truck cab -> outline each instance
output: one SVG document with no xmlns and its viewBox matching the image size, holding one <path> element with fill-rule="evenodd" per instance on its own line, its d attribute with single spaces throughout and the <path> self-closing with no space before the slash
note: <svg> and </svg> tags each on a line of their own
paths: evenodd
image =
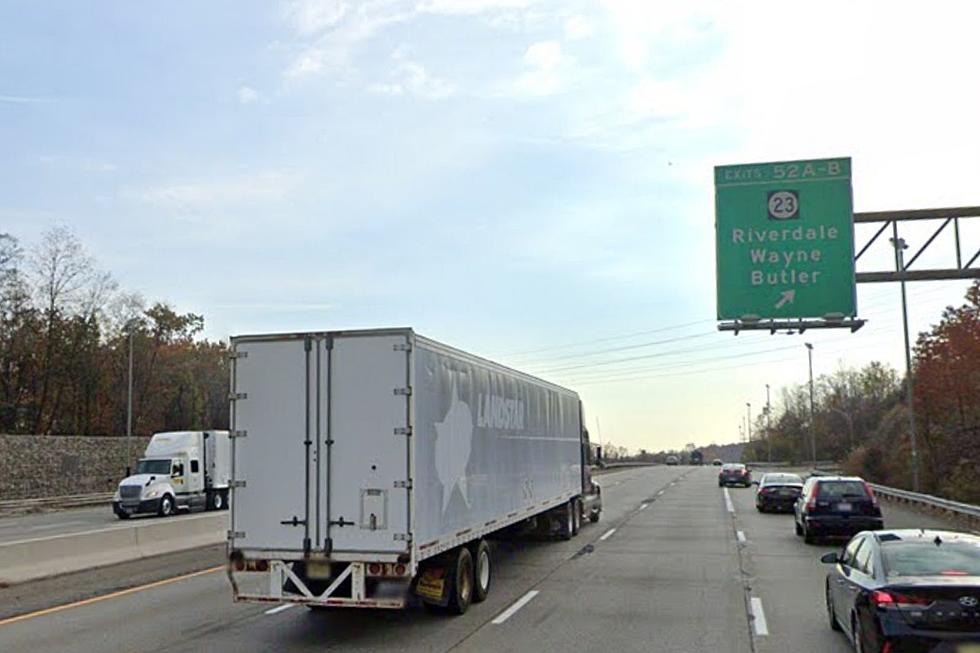
<svg viewBox="0 0 980 653">
<path fill-rule="evenodd" d="M 135 473 L 120 482 L 112 502 L 113 512 L 121 519 L 127 519 L 134 514 L 155 514 L 169 516 L 177 511 L 198 509 L 217 510 L 227 507 L 228 482 L 230 475 L 230 456 L 227 431 L 182 431 L 158 433 L 152 437 L 144 455 L 137 463 Z"/>
</svg>

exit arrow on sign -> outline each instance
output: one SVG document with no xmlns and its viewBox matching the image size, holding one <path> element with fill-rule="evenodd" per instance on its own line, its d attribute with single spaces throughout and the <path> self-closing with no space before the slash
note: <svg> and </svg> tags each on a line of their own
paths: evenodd
<svg viewBox="0 0 980 653">
<path fill-rule="evenodd" d="M 795 290 L 786 290 L 781 293 L 781 297 L 775 305 L 776 309 L 782 308 L 785 304 L 789 303 L 793 303 L 795 299 Z"/>
</svg>

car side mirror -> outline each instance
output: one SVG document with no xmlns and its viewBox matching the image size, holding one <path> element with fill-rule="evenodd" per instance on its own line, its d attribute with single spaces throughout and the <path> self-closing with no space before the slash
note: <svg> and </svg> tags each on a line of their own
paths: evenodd
<svg viewBox="0 0 980 653">
<path fill-rule="evenodd" d="M 754 479 L 751 483 L 752 485 L 757 486 L 759 485 L 759 481 L 755 480 Z"/>
<path fill-rule="evenodd" d="M 822 557 L 821 555 L 820 561 L 825 564 L 836 564 L 840 562 L 840 555 L 836 552 L 825 553 Z"/>
</svg>

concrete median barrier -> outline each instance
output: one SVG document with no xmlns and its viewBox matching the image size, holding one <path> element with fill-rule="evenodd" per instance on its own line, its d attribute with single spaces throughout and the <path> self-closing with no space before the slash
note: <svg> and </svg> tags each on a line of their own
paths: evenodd
<svg viewBox="0 0 980 653">
<path fill-rule="evenodd" d="M 148 519 L 86 532 L 23 540 L 0 544 L 0 586 L 24 582 L 50 576 L 78 571 L 220 543 L 225 540 L 228 523 L 228 512 L 187 516 L 177 519 Z"/>
</svg>

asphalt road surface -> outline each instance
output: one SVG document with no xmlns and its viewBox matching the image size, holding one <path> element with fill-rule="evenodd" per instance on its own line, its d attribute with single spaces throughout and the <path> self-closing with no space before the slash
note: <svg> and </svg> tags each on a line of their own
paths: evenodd
<svg viewBox="0 0 980 653">
<path fill-rule="evenodd" d="M 31 539 L 83 532 L 121 526 L 128 526 L 146 519 L 161 519 L 155 515 L 137 516 L 127 521 L 119 520 L 112 511 L 111 507 L 108 503 L 104 506 L 80 508 L 56 512 L 11 516 L 0 519 L 0 544 Z M 180 519 L 184 513 L 168 519 Z"/>
<path fill-rule="evenodd" d="M 655 467 L 624 471 L 602 476 L 605 511 L 599 524 L 588 525 L 572 541 L 501 543 L 491 596 L 461 617 L 436 616 L 417 608 L 398 612 L 346 610 L 311 612 L 302 607 L 234 604 L 224 572 L 210 566 L 221 562 L 220 551 L 214 547 L 173 557 L 168 568 L 146 569 L 147 561 L 112 568 L 54 579 L 36 585 L 16 617 L 0 618 L 0 652 L 225 651 L 468 651 L 493 652 L 642 651 L 751 653 L 848 651 L 846 640 L 827 626 L 823 604 L 824 567 L 818 557 L 836 546 L 807 546 L 793 533 L 792 516 L 756 513 L 751 489 L 719 489 L 716 482 L 717 468 Z M 953 526 L 943 520 L 884 503 L 886 526 Z M 196 570 L 189 575 L 106 596 L 92 586 L 117 589 L 130 577 L 142 582 Z M 95 594 L 81 603 L 40 611 L 36 609 Z"/>
</svg>

